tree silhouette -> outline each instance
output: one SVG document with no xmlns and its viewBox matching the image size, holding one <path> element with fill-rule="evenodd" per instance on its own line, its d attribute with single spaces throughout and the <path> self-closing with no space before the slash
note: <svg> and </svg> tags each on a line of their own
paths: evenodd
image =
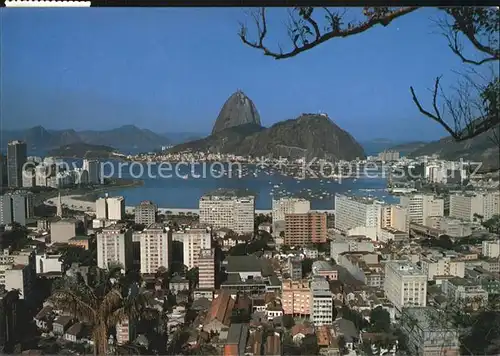
<svg viewBox="0 0 500 356">
<path fill-rule="evenodd" d="M 493 63 L 493 67 L 488 75 L 481 74 L 473 69 L 464 74 L 456 87 L 454 95 L 447 95 L 441 87 L 441 76 L 435 79 L 432 94 L 432 109 L 425 109 L 417 97 L 414 88 L 410 86 L 411 97 L 420 113 L 440 124 L 456 141 L 463 141 L 487 132 L 491 133 L 493 141 L 499 145 L 500 101 L 500 81 L 497 70 L 500 57 L 499 41 L 500 17 L 498 7 L 439 7 L 438 9 L 443 16 L 437 21 L 451 51 L 460 58 L 462 62 L 472 67 L 479 67 Z M 418 10 L 417 6 L 406 7 L 364 7 L 358 16 L 361 20 L 348 20 L 348 9 L 331 8 L 297 7 L 289 10 L 289 23 L 287 28 L 290 44 L 287 50 L 280 47 L 272 50 L 266 42 L 270 31 L 265 7 L 249 13 L 255 25 L 256 34 L 252 40 L 246 24 L 240 24 L 239 37 L 245 45 L 260 50 L 265 55 L 278 60 L 294 57 L 334 39 L 347 37 L 362 33 L 380 25 L 385 27 L 398 18 L 403 17 Z M 466 57 L 463 46 L 464 40 L 470 44 L 482 59 L 476 60 Z M 446 117 L 450 117 L 453 121 L 449 123 Z"/>
</svg>

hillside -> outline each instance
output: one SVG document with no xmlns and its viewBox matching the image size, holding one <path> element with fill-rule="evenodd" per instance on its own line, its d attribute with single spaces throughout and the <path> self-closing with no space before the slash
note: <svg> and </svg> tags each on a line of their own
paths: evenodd
<svg viewBox="0 0 500 356">
<path fill-rule="evenodd" d="M 296 119 L 284 121 L 278 123 L 269 128 L 264 128 L 254 124 L 247 124 L 227 129 L 201 140 L 197 140 L 173 147 L 170 152 L 179 152 L 188 150 L 225 153 L 229 153 L 244 156 L 252 156 L 256 157 L 265 156 L 296 158 L 306 157 L 310 159 L 314 157 L 335 160 L 350 160 L 360 157 L 365 157 L 364 151 L 360 144 L 348 133 L 339 127 L 324 114 L 303 114 Z"/>
<path fill-rule="evenodd" d="M 80 142 L 62 146 L 56 149 L 53 149 L 48 152 L 48 155 L 51 156 L 63 158 L 85 158 L 106 159 L 112 157 L 114 152 L 117 151 L 113 148 L 108 146 L 102 145 L 94 145 Z"/>
<path fill-rule="evenodd" d="M 22 140 L 26 142 L 28 146 L 28 151 L 45 150 L 49 150 L 58 148 L 62 146 L 78 143 L 84 143 L 94 145 L 100 145 L 104 144 L 118 149 L 125 148 L 137 148 L 145 151 L 156 149 L 169 144 L 169 140 L 165 136 L 157 134 L 147 129 L 141 129 L 133 125 L 126 125 L 115 129 L 100 131 L 76 131 L 71 129 L 65 130 L 48 130 L 41 126 L 38 126 L 24 130 L 4 130 L 0 132 L 1 141 L 6 143 L 11 140 Z"/>
<path fill-rule="evenodd" d="M 483 162 L 483 168 L 494 169 L 500 168 L 500 164 L 499 147 L 497 143 L 492 140 L 493 134 L 491 130 L 471 139 L 461 142 L 457 142 L 451 137 L 446 137 L 423 146 L 411 152 L 410 157 L 438 154 L 440 158 L 452 160 L 458 160 L 462 159 Z M 500 137 L 500 125 L 495 128 L 498 137 Z"/>
<path fill-rule="evenodd" d="M 398 144 L 394 146 L 392 146 L 387 150 L 391 150 L 399 152 L 402 156 L 408 155 L 414 151 L 427 145 L 430 142 L 416 141 L 414 142 L 410 142 Z"/>
</svg>

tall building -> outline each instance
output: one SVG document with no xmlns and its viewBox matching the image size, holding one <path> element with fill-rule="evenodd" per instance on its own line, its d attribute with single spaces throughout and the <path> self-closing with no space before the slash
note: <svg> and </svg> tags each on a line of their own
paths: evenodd
<svg viewBox="0 0 500 356">
<path fill-rule="evenodd" d="M 5 354 L 10 354 L 14 352 L 14 346 L 21 341 L 22 329 L 23 325 L 20 322 L 21 317 L 19 308 L 21 305 L 17 291 L 2 291 L 0 294 L 0 353 Z"/>
<path fill-rule="evenodd" d="M 96 204 L 96 218 L 99 219 L 113 220 L 118 221 L 123 220 L 125 213 L 125 201 L 124 197 L 120 196 L 116 197 L 111 197 L 107 196 L 97 199 Z"/>
<path fill-rule="evenodd" d="M 215 266 L 215 249 L 201 249 L 200 252 L 198 261 L 199 273 L 199 278 L 198 289 L 209 289 L 213 290 L 215 287 L 215 273 L 216 275 Z"/>
<path fill-rule="evenodd" d="M 398 151 L 390 150 L 386 150 L 384 151 L 379 153 L 378 156 L 378 160 L 381 161 L 395 161 L 399 160 L 400 156 L 400 154 Z"/>
<path fill-rule="evenodd" d="M 150 225 L 140 233 L 135 233 L 139 235 L 140 247 L 140 271 L 144 274 L 155 274 L 159 267 L 164 267 L 168 269 L 172 261 L 172 233 L 166 229 L 163 224 L 156 223 Z"/>
<path fill-rule="evenodd" d="M 23 181 L 22 179 L 24 166 L 27 160 L 27 146 L 25 142 L 16 140 L 8 143 L 7 154 L 7 166 L 8 186 L 12 188 L 21 188 Z"/>
<path fill-rule="evenodd" d="M 315 275 L 310 283 L 311 297 L 310 318 L 314 326 L 331 325 L 334 319 L 333 314 L 334 306 L 333 295 L 330 289 L 329 283 L 325 277 Z"/>
<path fill-rule="evenodd" d="M 0 153 L 0 188 L 4 186 L 6 182 L 6 176 L 5 176 L 7 169 L 6 159 L 4 155 Z"/>
<path fill-rule="evenodd" d="M 288 214 L 303 214 L 309 212 L 311 208 L 310 206 L 310 202 L 307 200 L 299 198 L 282 198 L 278 199 L 272 199 L 272 213 L 273 231 L 284 231 L 285 215 Z"/>
<path fill-rule="evenodd" d="M 424 225 L 428 217 L 433 216 L 444 216 L 444 200 L 440 198 L 436 198 L 434 195 L 422 194 L 416 194 L 411 196 L 400 196 L 400 205 L 407 209 L 408 214 L 409 222 Z"/>
<path fill-rule="evenodd" d="M 155 223 L 156 221 L 157 207 L 153 202 L 149 201 L 144 201 L 135 207 L 135 224 L 142 224 L 148 226 Z"/>
<path fill-rule="evenodd" d="M 376 239 L 376 234 L 379 224 L 380 216 L 380 212 L 382 208 L 382 204 L 378 201 L 365 197 L 351 196 L 336 194 L 335 199 L 335 228 L 343 232 L 348 232 L 352 229 L 361 227 L 366 228 L 366 235 Z"/>
<path fill-rule="evenodd" d="M 29 192 L 15 191 L 16 192 L 3 194 L 0 198 L 0 224 L 11 224 L 14 222 L 24 226 L 34 217 L 34 209 L 33 194 Z"/>
<path fill-rule="evenodd" d="M 405 307 L 417 306 L 422 307 L 426 307 L 427 274 L 421 270 L 414 264 L 407 261 L 391 261 L 386 263 L 385 270 L 384 291 L 386 296 L 393 305 L 400 311 Z"/>
<path fill-rule="evenodd" d="M 497 240 L 483 241 L 482 242 L 482 255 L 488 258 L 498 258 L 500 255 L 500 239 L 495 239 Z"/>
<path fill-rule="evenodd" d="M 107 269 L 110 263 L 117 263 L 123 266 L 126 270 L 130 268 L 133 262 L 132 235 L 132 230 L 126 228 L 125 224 L 116 223 L 107 227 L 103 228 L 101 232 L 97 233 L 97 256 L 98 268 Z"/>
<path fill-rule="evenodd" d="M 183 243 L 183 264 L 187 266 L 189 270 L 190 269 L 199 266 L 200 250 L 205 249 L 211 249 L 211 234 L 205 229 L 188 229 L 183 232 L 174 232 L 171 238 L 175 241 L 179 241 Z"/>
<path fill-rule="evenodd" d="M 254 196 L 236 190 L 218 189 L 215 192 L 202 196 L 199 202 L 200 218 L 200 223 L 209 225 L 215 229 L 227 228 L 241 234 L 246 233 L 252 233 L 254 229 L 255 201 Z"/>
<path fill-rule="evenodd" d="M 497 191 L 492 191 L 490 192 L 482 192 L 471 195 L 456 194 L 450 195 L 450 216 L 467 221 L 472 221 L 476 219 L 476 216 L 481 216 L 485 221 L 496 215 L 500 215 L 500 193 Z"/>
<path fill-rule="evenodd" d="M 282 287 L 282 300 L 283 310 L 284 314 L 287 314 L 297 316 L 310 316 L 311 300 L 311 292 L 308 280 L 300 280 L 294 281 L 289 279 L 287 280 L 283 280 Z"/>
<path fill-rule="evenodd" d="M 380 228 L 392 228 L 400 231 L 409 232 L 409 221 L 408 216 L 407 209 L 399 205 L 384 205 L 381 210 Z"/>
<path fill-rule="evenodd" d="M 99 173 L 100 166 L 99 161 L 95 160 L 90 160 L 84 159 L 82 167 L 83 169 L 84 170 L 88 172 L 88 183 L 93 184 L 99 184 L 101 183 L 100 178 L 100 171 Z"/>
<path fill-rule="evenodd" d="M 325 243 L 328 235 L 327 228 L 327 217 L 326 213 L 312 212 L 304 213 L 285 214 L 285 229 L 284 244 L 291 246 L 306 246 L 312 243 Z"/>
</svg>

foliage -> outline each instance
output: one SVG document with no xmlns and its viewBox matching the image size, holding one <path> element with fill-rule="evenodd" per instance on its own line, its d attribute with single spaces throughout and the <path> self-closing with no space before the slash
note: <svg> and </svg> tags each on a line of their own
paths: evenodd
<svg viewBox="0 0 500 356">
<path fill-rule="evenodd" d="M 128 319 L 134 319 L 138 320 L 147 316 L 148 299 L 146 295 L 140 292 L 137 286 L 134 293 L 130 292 L 134 289 L 125 289 L 118 283 L 113 283 L 114 278 L 108 278 L 104 283 L 97 288 L 92 288 L 81 279 L 74 283 L 64 286 L 54 292 L 50 298 L 55 307 L 68 313 L 81 321 L 87 322 L 91 328 L 92 338 L 95 344 L 95 354 L 106 354 L 108 347 L 108 335 L 109 329 L 118 323 Z"/>
<path fill-rule="evenodd" d="M 391 329 L 391 322 L 389 313 L 382 307 L 378 306 L 370 311 L 370 320 L 368 328 L 369 332 L 376 332 L 374 333 L 383 332 L 388 333 Z"/>
<path fill-rule="evenodd" d="M 292 315 L 288 314 L 284 314 L 286 315 L 283 315 L 282 320 L 283 325 L 286 329 L 290 329 L 295 325 L 295 321 Z"/>
<path fill-rule="evenodd" d="M 198 285 L 199 281 L 199 269 L 198 267 L 194 267 L 194 268 L 189 269 L 186 274 L 186 279 L 189 280 L 189 281 L 191 288 L 195 288 Z"/>
<path fill-rule="evenodd" d="M 347 307 L 348 306 L 342 306 L 341 311 L 342 318 L 348 320 L 352 321 L 357 329 L 358 330 L 364 330 L 368 323 L 360 313 Z"/>
<path fill-rule="evenodd" d="M 275 59 L 291 58 L 334 39 L 357 35 L 380 25 L 387 26 L 397 18 L 406 16 L 420 8 L 416 6 L 405 7 L 365 7 L 361 10 L 332 8 L 296 7 L 289 11 L 289 22 L 287 30 L 290 41 L 288 48 L 279 45 L 277 50 L 270 48 L 266 42 L 270 31 L 265 7 L 250 13 L 256 29 L 255 39 L 250 38 L 247 24 L 241 24 L 239 35 L 245 45 L 260 50 L 265 55 Z M 493 131 L 493 139 L 499 144 L 499 138 L 495 130 L 490 130 L 500 125 L 499 104 L 500 83 L 497 70 L 492 69 L 490 75 L 486 76 L 473 71 L 473 76 L 467 75 L 457 84 L 454 96 L 446 95 L 440 84 L 441 77 L 436 78 L 432 92 L 432 109 L 424 108 L 417 97 L 414 88 L 410 86 L 412 99 L 420 113 L 441 125 L 456 141 L 464 141 L 486 132 Z M 498 7 L 440 7 L 443 18 L 439 19 L 439 24 L 447 41 L 448 48 L 467 65 L 478 67 L 490 63 L 497 66 L 500 58 L 499 38 L 500 26 Z M 479 55 L 479 60 L 468 58 L 464 52 L 463 40 L 470 44 Z M 350 11 L 358 12 L 353 20 Z"/>
<path fill-rule="evenodd" d="M 85 266 L 92 266 L 97 264 L 97 252 L 94 250 L 87 250 L 81 247 L 77 246 L 67 245 L 63 250 L 60 258 L 58 259 L 62 262 L 63 270 L 64 271 L 68 270 L 74 262 L 75 263 Z"/>
<path fill-rule="evenodd" d="M 314 261 L 313 260 L 308 258 L 304 258 L 301 262 L 302 268 L 302 276 L 305 277 L 309 275 L 312 271 L 312 265 Z"/>
<path fill-rule="evenodd" d="M 500 234 L 500 215 L 494 215 L 494 216 L 487 220 L 483 222 L 483 226 L 490 231 L 488 232 Z"/>
</svg>

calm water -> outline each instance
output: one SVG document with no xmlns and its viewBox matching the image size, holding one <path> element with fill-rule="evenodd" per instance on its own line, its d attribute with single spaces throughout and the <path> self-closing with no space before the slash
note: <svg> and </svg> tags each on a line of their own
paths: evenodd
<svg viewBox="0 0 500 356">
<path fill-rule="evenodd" d="M 121 195 L 125 197 L 127 206 L 135 205 L 144 200 L 150 200 L 156 203 L 159 207 L 172 208 L 197 208 L 199 199 L 203 194 L 218 188 L 245 189 L 256 195 L 256 209 L 271 209 L 272 198 L 283 195 L 304 197 L 310 200 L 313 209 L 334 209 L 334 193 L 347 193 L 361 195 L 371 195 L 390 202 L 396 202 L 395 198 L 387 195 L 385 178 L 372 178 L 344 179 L 337 182 L 329 178 L 296 180 L 295 178 L 278 174 L 269 175 L 261 171 L 256 176 L 251 173 L 241 177 L 235 169 L 232 170 L 232 178 L 224 175 L 220 178 L 210 177 L 210 167 L 205 168 L 206 177 L 195 178 L 198 175 L 202 175 L 203 169 L 200 165 L 194 168 L 180 167 L 178 175 L 174 174 L 170 177 L 159 177 L 158 165 L 150 165 L 151 178 L 146 174 L 142 175 L 143 186 L 112 191 L 111 195 Z M 124 178 L 137 178 L 141 170 L 139 164 L 135 164 L 133 168 L 124 167 L 119 175 L 117 171 L 118 163 L 115 163 L 113 167 L 104 167 L 105 174 L 110 174 L 111 169 L 115 170 L 115 177 L 120 176 Z M 250 172 L 255 171 L 255 166 L 246 166 Z M 219 168 L 214 170 L 215 175 L 221 175 Z M 144 163 L 142 170 L 146 173 L 148 169 Z M 162 171 L 164 176 L 169 172 Z"/>
</svg>

